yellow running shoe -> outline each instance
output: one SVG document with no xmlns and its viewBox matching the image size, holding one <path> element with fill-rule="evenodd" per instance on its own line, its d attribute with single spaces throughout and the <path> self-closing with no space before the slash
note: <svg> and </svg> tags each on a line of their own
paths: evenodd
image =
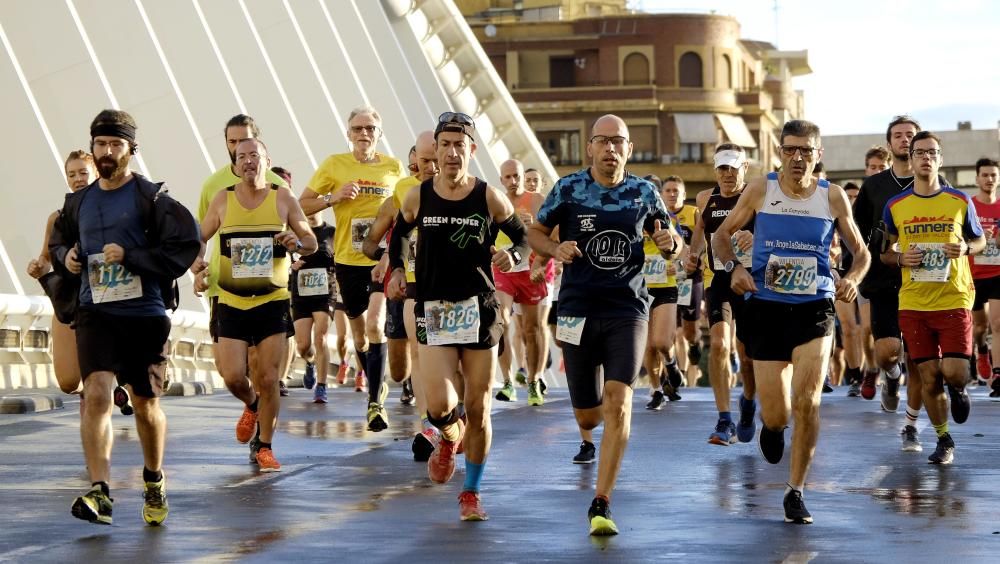
<svg viewBox="0 0 1000 564">
<path fill-rule="evenodd" d="M 144 520 L 148 525 L 155 526 L 161 525 L 167 517 L 169 512 L 168 504 L 165 492 L 165 477 L 161 477 L 161 480 L 157 482 L 145 482 L 145 488 L 143 494 L 144 503 L 142 510 L 142 515 Z"/>
</svg>

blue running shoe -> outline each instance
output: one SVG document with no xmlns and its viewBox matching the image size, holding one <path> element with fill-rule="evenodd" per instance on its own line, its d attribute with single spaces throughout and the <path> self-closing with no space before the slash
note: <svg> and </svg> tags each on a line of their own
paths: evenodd
<svg viewBox="0 0 1000 564">
<path fill-rule="evenodd" d="M 305 372 L 303 378 L 303 387 L 307 389 L 312 389 L 316 383 L 315 370 L 315 364 L 307 362 Z"/>
<path fill-rule="evenodd" d="M 740 415 L 739 420 L 736 426 L 736 432 L 739 442 L 748 443 L 752 441 L 756 433 L 755 415 L 756 407 L 755 400 L 746 398 L 741 394 L 739 400 Z"/>
<path fill-rule="evenodd" d="M 741 366 L 739 356 L 735 353 L 731 353 L 730 359 L 732 374 L 735 375 L 739 374 Z"/>
<path fill-rule="evenodd" d="M 320 404 L 324 404 L 328 403 L 327 384 L 317 383 L 314 392 L 314 403 Z"/>
<path fill-rule="evenodd" d="M 726 446 L 733 444 L 737 441 L 736 430 L 734 423 L 725 419 L 720 418 L 715 428 L 708 441 L 711 444 Z"/>
</svg>

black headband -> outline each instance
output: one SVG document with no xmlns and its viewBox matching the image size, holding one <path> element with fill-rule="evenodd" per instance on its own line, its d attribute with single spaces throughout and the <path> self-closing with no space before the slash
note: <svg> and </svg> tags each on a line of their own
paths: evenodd
<svg viewBox="0 0 1000 564">
<path fill-rule="evenodd" d="M 102 122 L 92 126 L 90 132 L 92 138 L 99 136 L 108 136 L 121 138 L 126 140 L 131 143 L 135 143 L 135 137 L 136 127 L 122 123 Z"/>
</svg>

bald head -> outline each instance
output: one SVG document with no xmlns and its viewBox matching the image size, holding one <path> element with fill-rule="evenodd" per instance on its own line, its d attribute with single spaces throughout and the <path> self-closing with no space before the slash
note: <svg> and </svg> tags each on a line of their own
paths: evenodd
<svg viewBox="0 0 1000 564">
<path fill-rule="evenodd" d="M 611 187 L 618 185 L 624 178 L 625 165 L 632 153 L 632 144 L 628 139 L 629 134 L 628 127 L 622 119 L 612 114 L 608 114 L 599 118 L 594 124 L 592 130 L 592 135 L 587 145 L 587 154 L 592 160 L 591 170 L 594 177 L 600 184 Z"/>
<path fill-rule="evenodd" d="M 611 114 L 607 114 L 597 119 L 592 128 L 591 137 L 599 135 L 610 137 L 617 136 L 621 136 L 627 139 L 629 135 L 628 127 L 622 119 L 615 115 Z"/>
<path fill-rule="evenodd" d="M 507 190 L 509 194 L 520 194 L 524 188 L 524 169 L 523 165 L 519 160 L 511 159 L 501 163 L 500 170 L 501 182 Z"/>
<path fill-rule="evenodd" d="M 436 151 L 434 136 L 433 131 L 423 131 L 418 136 L 415 143 L 416 153 L 416 163 L 418 167 L 417 175 L 423 180 L 428 180 L 434 177 L 438 171 Z"/>
</svg>

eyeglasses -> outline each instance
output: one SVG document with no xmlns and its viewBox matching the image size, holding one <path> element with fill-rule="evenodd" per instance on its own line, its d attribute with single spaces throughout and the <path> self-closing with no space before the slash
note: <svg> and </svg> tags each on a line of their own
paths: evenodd
<svg viewBox="0 0 1000 564">
<path fill-rule="evenodd" d="M 375 125 L 366 125 L 362 126 L 351 126 L 350 129 L 353 133 L 358 134 L 365 132 L 370 135 L 374 135 L 377 130 L 378 132 L 379 127 Z"/>
<path fill-rule="evenodd" d="M 806 146 L 798 146 L 782 145 L 780 149 L 783 155 L 789 157 L 794 156 L 797 152 L 804 158 L 808 158 L 812 157 L 817 148 Z"/>
<path fill-rule="evenodd" d="M 475 127 L 474 119 L 465 113 L 458 112 L 445 112 L 439 115 L 438 121 L 442 124 L 453 123 Z"/>
<path fill-rule="evenodd" d="M 621 136 L 613 136 L 595 135 L 590 139 L 590 143 L 599 146 L 606 146 L 610 144 L 617 148 L 620 148 L 624 146 L 628 143 L 628 138 Z"/>
<path fill-rule="evenodd" d="M 917 158 L 922 158 L 926 156 L 933 159 L 938 157 L 942 155 L 942 151 L 939 149 L 916 149 L 912 151 L 912 155 Z"/>
</svg>

